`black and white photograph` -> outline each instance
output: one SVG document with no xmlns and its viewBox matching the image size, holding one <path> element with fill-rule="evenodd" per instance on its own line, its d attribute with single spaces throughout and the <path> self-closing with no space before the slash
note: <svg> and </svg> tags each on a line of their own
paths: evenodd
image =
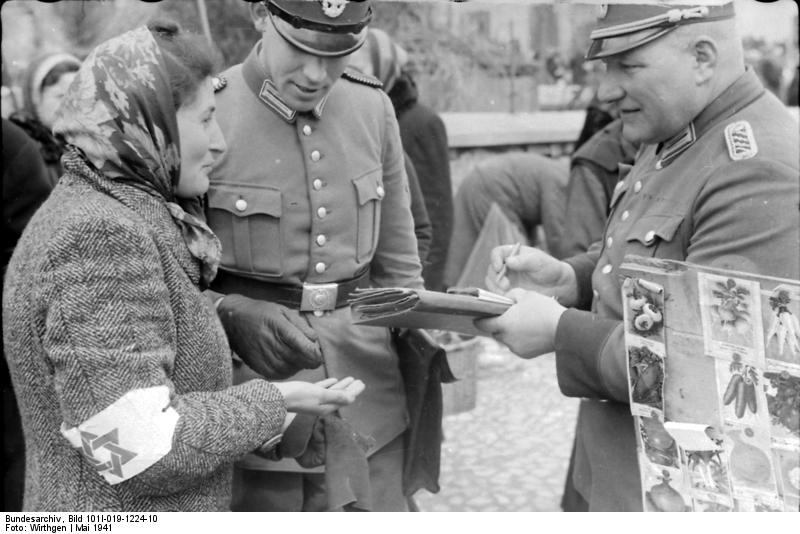
<svg viewBox="0 0 800 534">
<path fill-rule="evenodd" d="M 284 527 L 243 513 L 197 520 L 192 512 L 505 512 L 799 511 L 794 476 L 775 472 L 769 444 L 797 457 L 795 384 L 792 398 L 779 397 L 780 369 L 765 360 L 795 363 L 800 341 L 800 152 L 798 4 L 791 0 L 9 0 L 2 2 L 3 236 L 3 500 L 6 531 L 81 532 Z M 432 304 L 473 297 L 482 312 L 459 317 L 459 309 L 434 309 L 436 325 L 389 306 L 378 325 L 360 320 L 352 303 L 373 293 L 423 296 Z M 704 374 L 715 357 L 715 376 L 687 378 L 685 357 L 671 375 L 671 304 L 688 296 L 698 313 L 697 369 Z M 681 457 L 665 422 L 719 426 L 725 420 L 739 447 L 722 455 Z M 680 292 L 680 273 L 623 272 L 635 261 L 678 262 L 701 269 L 696 293 Z M 333 519 L 336 528 L 404 528 L 421 515 L 396 520 Z M 579 515 L 565 515 L 568 528 L 619 529 L 629 521 L 585 524 Z M 700 399 L 705 387 L 719 402 L 694 411 L 686 398 Z M 478 528 L 507 528 L 501 521 L 474 524 Z M 733 493 L 714 486 L 730 476 Z M 190 512 L 187 523 L 166 512 Z"/>
</svg>

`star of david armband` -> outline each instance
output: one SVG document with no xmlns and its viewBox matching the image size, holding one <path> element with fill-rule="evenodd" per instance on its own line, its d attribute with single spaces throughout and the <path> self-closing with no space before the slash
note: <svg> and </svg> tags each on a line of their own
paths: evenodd
<svg viewBox="0 0 800 534">
<path fill-rule="evenodd" d="M 114 403 L 76 427 L 68 428 L 62 421 L 61 432 L 71 445 L 80 451 L 88 462 L 93 465 L 109 484 L 114 485 L 134 477 L 157 462 L 171 450 L 174 432 L 179 418 L 177 411 L 170 407 L 169 390 L 165 385 L 129 391 Z"/>
</svg>

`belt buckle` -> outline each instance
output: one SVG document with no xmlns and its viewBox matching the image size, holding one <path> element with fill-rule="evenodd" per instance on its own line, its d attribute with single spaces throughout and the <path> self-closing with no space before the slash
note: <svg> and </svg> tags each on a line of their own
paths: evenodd
<svg viewBox="0 0 800 534">
<path fill-rule="evenodd" d="M 315 312 L 330 311 L 335 309 L 338 292 L 338 284 L 334 283 L 318 284 L 304 283 L 300 306 L 300 311 L 311 311 Z"/>
</svg>

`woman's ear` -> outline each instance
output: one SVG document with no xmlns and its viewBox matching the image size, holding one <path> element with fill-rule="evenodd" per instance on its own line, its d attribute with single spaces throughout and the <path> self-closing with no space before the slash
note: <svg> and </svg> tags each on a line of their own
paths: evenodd
<svg viewBox="0 0 800 534">
<path fill-rule="evenodd" d="M 249 4 L 249 10 L 251 18 L 254 24 L 255 29 L 262 33 L 265 29 L 269 14 L 267 8 L 263 2 L 253 2 Z"/>
<path fill-rule="evenodd" d="M 714 73 L 719 59 L 719 52 L 717 43 L 711 37 L 701 36 L 695 40 L 692 51 L 695 59 L 696 79 L 697 85 L 703 85 L 712 79 Z"/>
</svg>

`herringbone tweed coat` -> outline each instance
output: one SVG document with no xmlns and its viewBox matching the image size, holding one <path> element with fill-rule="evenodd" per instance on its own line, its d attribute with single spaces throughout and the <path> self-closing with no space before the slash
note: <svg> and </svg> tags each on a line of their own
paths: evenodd
<svg viewBox="0 0 800 534">
<path fill-rule="evenodd" d="M 30 222 L 18 244 L 6 275 L 3 299 L 3 338 L 24 427 L 27 457 L 24 509 L 42 511 L 116 510 L 169 510 L 206 511 L 228 510 L 232 461 L 279 433 L 286 413 L 280 392 L 265 380 L 253 380 L 232 388 L 230 350 L 215 313 L 198 288 L 199 264 L 190 254 L 163 200 L 129 185 L 90 174 L 73 172 L 71 168 Z M 169 453 L 141 473 L 113 486 L 59 432 L 63 422 L 68 429 L 80 424 L 118 400 L 128 390 L 167 385 L 171 402 L 179 417 Z"/>
</svg>

